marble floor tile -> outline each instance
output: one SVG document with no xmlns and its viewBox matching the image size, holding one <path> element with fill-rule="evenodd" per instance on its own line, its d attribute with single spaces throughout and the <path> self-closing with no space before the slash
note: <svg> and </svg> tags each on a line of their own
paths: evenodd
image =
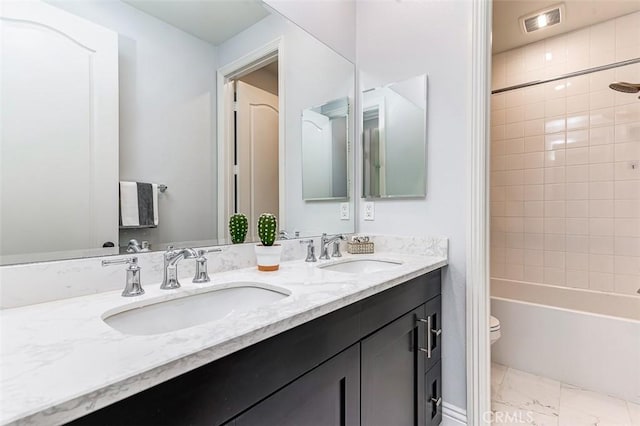
<svg viewBox="0 0 640 426">
<path fill-rule="evenodd" d="M 529 411 L 546 416 L 558 416 L 560 397 L 560 382 L 517 370 L 509 368 L 506 373 L 502 382 L 494 398 L 497 403 L 504 404 L 519 410 Z"/>
<path fill-rule="evenodd" d="M 550 426 L 640 426 L 640 405 L 603 394 L 582 389 L 543 377 L 538 376 L 493 363 L 491 367 L 492 420 L 494 425 L 523 425 Z"/>
<path fill-rule="evenodd" d="M 545 426 L 558 426 L 558 416 L 556 413 L 550 414 L 543 414 L 527 409 L 521 409 L 513 406 L 507 403 L 501 403 L 492 401 L 492 408 L 493 414 L 492 423 L 495 425 L 522 425 Z"/>
<path fill-rule="evenodd" d="M 491 363 L 491 387 L 497 387 L 501 385 L 508 368 L 506 366 L 496 363 Z"/>
<path fill-rule="evenodd" d="M 620 426 L 631 425 L 630 415 L 625 401 L 620 399 L 563 384 L 561 387 L 559 419 L 559 426 L 571 426 L 594 425 L 603 426 L 607 425 L 614 426 Z"/>
<path fill-rule="evenodd" d="M 492 363 L 491 366 L 491 397 L 492 401 L 496 399 L 498 391 L 503 381 L 505 376 L 508 369 L 507 367 L 500 364 Z"/>
<path fill-rule="evenodd" d="M 631 424 L 635 426 L 640 426 L 640 404 L 637 404 L 627 401 L 627 404 L 631 421 Z"/>
</svg>

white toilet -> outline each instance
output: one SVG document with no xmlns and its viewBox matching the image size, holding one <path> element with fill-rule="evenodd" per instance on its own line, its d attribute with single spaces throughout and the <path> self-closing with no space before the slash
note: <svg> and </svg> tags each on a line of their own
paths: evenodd
<svg viewBox="0 0 640 426">
<path fill-rule="evenodd" d="M 500 326 L 500 322 L 496 317 L 492 316 L 490 316 L 490 340 L 491 344 L 495 343 L 501 336 Z"/>
</svg>

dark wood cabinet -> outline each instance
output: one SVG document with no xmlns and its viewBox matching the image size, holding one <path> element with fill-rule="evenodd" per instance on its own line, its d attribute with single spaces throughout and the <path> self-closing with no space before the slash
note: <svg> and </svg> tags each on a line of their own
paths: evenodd
<svg viewBox="0 0 640 426">
<path fill-rule="evenodd" d="M 360 345 L 354 345 L 274 394 L 235 419 L 234 426 L 299 426 L 303 425 L 334 426 L 360 426 Z"/>
<path fill-rule="evenodd" d="M 442 382 L 441 361 L 438 361 L 426 374 L 424 387 L 426 390 L 425 424 L 428 426 L 435 426 L 441 423 L 442 419 Z"/>
<path fill-rule="evenodd" d="M 441 380 L 441 271 L 436 270 L 289 330 L 172 379 L 73 421 L 74 425 L 140 425 L 327 426 L 401 426 L 405 425 L 436 426 L 442 419 Z"/>
<path fill-rule="evenodd" d="M 424 304 L 420 307 L 406 314 L 362 341 L 361 346 L 361 402 L 362 424 L 369 426 L 409 426 L 421 424 L 420 419 L 424 417 L 424 406 L 420 401 L 419 393 L 425 388 L 418 383 L 423 380 L 425 372 L 418 344 L 418 330 L 416 318 L 424 317 Z"/>
</svg>

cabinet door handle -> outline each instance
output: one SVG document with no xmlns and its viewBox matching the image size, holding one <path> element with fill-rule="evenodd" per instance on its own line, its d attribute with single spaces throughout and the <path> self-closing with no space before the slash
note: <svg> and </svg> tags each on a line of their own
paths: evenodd
<svg viewBox="0 0 640 426">
<path fill-rule="evenodd" d="M 435 398 L 432 397 L 431 400 L 432 404 L 435 404 L 436 407 L 440 406 L 442 403 L 442 399 L 441 397 Z"/>
<path fill-rule="evenodd" d="M 421 351 L 426 353 L 428 358 L 431 358 L 432 354 L 432 340 L 433 336 L 437 337 L 442 334 L 442 328 L 436 329 L 432 328 L 432 316 L 428 316 L 427 318 L 416 318 L 417 322 L 426 323 L 429 331 L 427 334 L 427 348 L 417 348 Z"/>
</svg>

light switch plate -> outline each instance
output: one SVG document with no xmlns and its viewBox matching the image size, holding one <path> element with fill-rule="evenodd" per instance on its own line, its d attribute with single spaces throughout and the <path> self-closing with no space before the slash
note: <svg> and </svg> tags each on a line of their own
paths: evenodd
<svg viewBox="0 0 640 426">
<path fill-rule="evenodd" d="M 374 202 L 365 202 L 364 205 L 364 220 L 367 221 L 374 221 L 375 217 L 375 213 Z"/>
<path fill-rule="evenodd" d="M 342 202 L 344 203 L 340 203 L 340 219 L 343 220 L 349 220 L 350 214 L 350 207 L 348 202 Z"/>
</svg>

